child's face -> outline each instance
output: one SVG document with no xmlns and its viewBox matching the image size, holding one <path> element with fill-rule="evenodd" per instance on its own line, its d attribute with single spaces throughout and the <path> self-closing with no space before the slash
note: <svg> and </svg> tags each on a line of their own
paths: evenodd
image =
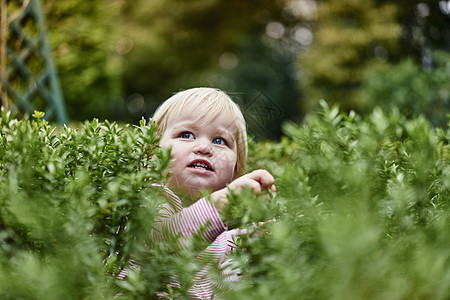
<svg viewBox="0 0 450 300">
<path fill-rule="evenodd" d="M 194 111 L 185 109 L 176 120 L 174 116 L 169 116 L 166 129 L 160 142 L 160 146 L 172 149 L 172 153 L 173 163 L 171 167 L 171 175 L 169 179 L 168 186 L 184 197 L 189 198 L 197 197 L 201 189 L 208 189 L 215 191 L 225 187 L 227 183 L 232 181 L 235 170 L 237 157 L 236 144 L 233 132 L 234 125 L 234 120 L 230 113 L 225 113 L 212 120 L 207 123 L 205 116 L 196 121 L 198 114 Z"/>
</svg>

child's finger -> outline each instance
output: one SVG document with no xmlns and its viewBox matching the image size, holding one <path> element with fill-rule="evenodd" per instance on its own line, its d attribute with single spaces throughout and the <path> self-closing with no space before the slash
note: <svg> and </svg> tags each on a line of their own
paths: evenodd
<svg viewBox="0 0 450 300">
<path fill-rule="evenodd" d="M 260 194 L 261 192 L 261 187 L 259 182 L 251 178 L 244 176 L 232 182 L 229 186 L 229 187 L 238 192 L 241 191 L 243 187 L 247 186 L 252 189 L 252 191 L 256 193 L 256 194 Z"/>
<path fill-rule="evenodd" d="M 252 179 L 246 179 L 245 185 L 249 187 L 253 190 L 254 193 L 259 194 L 260 194 L 262 189 L 259 182 Z"/>
<path fill-rule="evenodd" d="M 268 171 L 261 169 L 260 170 L 256 170 L 248 174 L 247 175 L 251 178 L 259 182 L 261 186 L 261 189 L 269 189 L 273 185 L 275 181 L 273 177 Z"/>
</svg>

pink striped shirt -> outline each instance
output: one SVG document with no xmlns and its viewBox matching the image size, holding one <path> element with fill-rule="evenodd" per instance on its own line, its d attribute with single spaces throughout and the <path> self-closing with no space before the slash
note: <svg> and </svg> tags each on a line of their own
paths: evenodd
<svg viewBox="0 0 450 300">
<path fill-rule="evenodd" d="M 189 291 L 193 299 L 211 299 L 215 290 L 223 289 L 223 283 L 238 279 L 236 270 L 233 274 L 228 269 L 226 272 L 225 267 L 229 262 L 227 255 L 232 249 L 233 244 L 231 242 L 235 236 L 242 232 L 238 230 L 227 230 L 227 226 L 223 223 L 216 209 L 206 198 L 202 198 L 188 207 L 183 207 L 180 198 L 167 188 L 163 187 L 168 200 L 160 211 L 160 217 L 157 224 L 151 234 L 152 238 L 156 240 L 164 240 L 164 236 L 163 232 L 166 230 L 171 234 L 180 234 L 182 238 L 178 241 L 183 245 L 183 237 L 188 237 L 198 233 L 202 228 L 202 237 L 211 243 L 206 249 L 203 254 L 205 257 L 214 258 L 202 269 L 197 273 L 193 280 L 193 285 Z M 223 277 L 223 282 L 217 282 L 212 279 L 207 275 L 213 261 L 217 262 L 222 271 Z"/>
<path fill-rule="evenodd" d="M 232 242 L 238 234 L 246 232 L 243 230 L 227 230 L 227 226 L 223 223 L 216 209 L 206 198 L 202 198 L 188 207 L 183 207 L 182 203 L 179 197 L 166 187 L 162 187 L 168 203 L 164 203 L 156 223 L 155 228 L 150 234 L 153 240 L 164 241 L 168 234 L 180 235 L 178 241 L 181 247 L 185 246 L 186 239 L 202 231 L 202 237 L 211 242 L 200 257 L 197 259 L 202 259 L 203 257 L 212 258 L 194 277 L 189 293 L 192 299 L 212 299 L 214 291 L 224 289 L 224 283 L 238 279 L 238 274 L 239 270 L 231 270 L 225 267 L 230 263 L 227 255 L 232 249 Z M 220 281 L 213 280 L 208 274 L 214 262 L 218 264 L 223 276 Z M 117 277 L 124 280 L 128 272 L 124 269 Z M 130 268 L 137 263 L 133 260 L 130 260 Z M 166 298 L 164 293 L 158 293 L 158 296 Z M 173 281 L 170 285 L 177 286 L 177 282 Z"/>
</svg>

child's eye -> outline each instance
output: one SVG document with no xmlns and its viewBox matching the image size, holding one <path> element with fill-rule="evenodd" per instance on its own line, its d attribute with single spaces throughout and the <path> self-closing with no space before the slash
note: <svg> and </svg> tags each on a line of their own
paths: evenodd
<svg viewBox="0 0 450 300">
<path fill-rule="evenodd" d="M 190 132 L 182 132 L 180 135 L 181 138 L 186 139 L 193 139 L 194 137 L 194 135 Z"/>
<path fill-rule="evenodd" d="M 222 138 L 217 137 L 219 138 L 214 138 L 212 142 L 214 144 L 223 145 L 227 145 L 227 142 Z"/>
</svg>

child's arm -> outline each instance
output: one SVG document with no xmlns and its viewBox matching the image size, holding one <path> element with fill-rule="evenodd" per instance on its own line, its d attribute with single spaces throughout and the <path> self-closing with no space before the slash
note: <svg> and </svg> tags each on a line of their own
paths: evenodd
<svg viewBox="0 0 450 300">
<path fill-rule="evenodd" d="M 183 237 L 191 236 L 198 232 L 203 228 L 204 230 L 203 236 L 206 240 L 213 241 L 218 235 L 227 230 L 220 215 L 228 201 L 227 196 L 229 189 L 238 192 L 248 185 L 256 194 L 260 194 L 264 190 L 268 190 L 275 194 L 276 190 L 273 177 L 267 170 L 255 170 L 232 181 L 227 187 L 210 194 L 211 203 L 206 198 L 202 198 L 190 206 L 182 209 L 180 199 L 172 193 L 168 193 L 170 202 L 172 202 L 170 207 L 166 206 L 162 209 L 157 223 L 151 234 L 152 238 L 156 240 L 165 240 L 168 234 L 180 235 Z"/>
<path fill-rule="evenodd" d="M 151 239 L 163 241 L 167 239 L 169 235 L 181 235 L 181 237 L 186 237 L 191 236 L 203 230 L 202 236 L 207 240 L 211 242 L 219 235 L 226 230 L 226 226 L 222 222 L 218 213 L 214 206 L 210 202 L 203 197 L 190 206 L 185 208 L 182 207 L 181 200 L 172 192 L 166 188 L 165 193 L 166 198 L 169 202 L 164 204 L 157 219 L 154 228 L 151 232 Z"/>
<path fill-rule="evenodd" d="M 212 193 L 210 197 L 211 201 L 218 211 L 222 212 L 225 206 L 228 202 L 227 196 L 229 192 L 229 189 L 233 190 L 237 192 L 241 191 L 245 187 L 250 187 L 256 194 L 260 194 L 263 190 L 267 190 L 275 194 L 276 192 L 276 188 L 274 184 L 274 178 L 268 171 L 260 169 L 261 170 L 256 170 L 240 177 L 231 182 L 227 187 Z"/>
</svg>

